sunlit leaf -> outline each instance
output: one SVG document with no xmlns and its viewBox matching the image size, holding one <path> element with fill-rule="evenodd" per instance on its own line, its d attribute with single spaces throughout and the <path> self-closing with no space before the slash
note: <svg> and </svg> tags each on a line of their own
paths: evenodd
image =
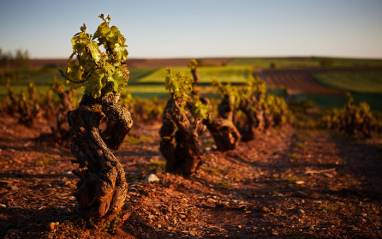
<svg viewBox="0 0 382 239">
<path fill-rule="evenodd" d="M 104 86 L 103 82 L 102 84 L 102 79 L 103 79 L 105 75 L 100 70 L 96 70 L 89 78 L 88 80 L 88 84 L 89 86 L 85 89 L 85 93 L 90 95 L 94 97 L 95 98 L 97 98 L 101 96 L 101 91 Z"/>
<path fill-rule="evenodd" d="M 91 53 L 91 55 L 96 63 L 98 63 L 100 61 L 101 57 L 101 50 L 100 52 L 99 47 L 97 43 L 98 42 L 93 41 L 91 42 L 89 42 L 87 46 L 89 49 Z"/>
<path fill-rule="evenodd" d="M 127 86 L 127 81 L 125 77 L 123 75 L 120 69 L 118 69 L 114 72 L 113 76 L 114 82 L 115 80 L 114 91 L 116 92 L 120 92 L 123 88 Z"/>
<path fill-rule="evenodd" d="M 191 107 L 192 115 L 196 118 L 201 118 L 206 119 L 208 118 L 208 114 L 210 110 L 209 106 L 204 104 L 198 99 L 200 98 L 195 98 L 195 99 L 192 103 L 192 109 Z"/>
<path fill-rule="evenodd" d="M 125 43 L 125 39 L 116 26 L 109 28 L 110 17 L 102 14 L 99 16 L 103 21 L 98 27 L 90 41 L 91 34 L 86 33 L 86 25 L 81 27 L 81 32 L 74 35 L 71 41 L 72 43 L 73 52 L 70 57 L 67 67 L 65 71 L 61 71 L 64 78 L 71 82 L 71 87 L 79 87 L 81 84 L 85 89 L 85 94 L 88 94 L 96 98 L 101 96 L 101 94 L 120 93 L 123 88 L 127 86 L 127 80 L 123 75 L 124 69 L 120 68 L 127 58 L 128 54 Z M 106 52 L 102 53 L 100 47 L 106 48 Z"/>
<path fill-rule="evenodd" d="M 94 33 L 93 38 L 94 39 L 96 39 L 102 37 L 106 38 L 105 37 L 110 31 L 109 24 L 108 22 L 104 22 L 102 23 L 98 26 L 98 27 L 96 32 Z"/>
</svg>

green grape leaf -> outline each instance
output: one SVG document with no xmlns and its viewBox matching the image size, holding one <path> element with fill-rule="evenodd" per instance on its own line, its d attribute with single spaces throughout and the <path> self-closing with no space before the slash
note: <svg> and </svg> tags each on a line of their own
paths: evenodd
<svg viewBox="0 0 382 239">
<path fill-rule="evenodd" d="M 112 75 L 115 69 L 115 67 L 111 64 L 107 62 L 106 61 L 103 65 L 102 69 L 103 67 L 103 70 L 107 73 L 105 74 Z"/>
<path fill-rule="evenodd" d="M 203 104 L 197 97 L 192 103 L 191 111 L 193 116 L 196 118 L 200 118 L 207 119 L 209 115 L 210 107 L 209 109 L 208 105 Z"/>
<path fill-rule="evenodd" d="M 89 36 L 87 33 L 82 32 L 77 36 L 73 37 L 71 41 L 73 45 L 73 51 L 76 52 L 84 52 L 87 45 L 90 43 Z"/>
<path fill-rule="evenodd" d="M 106 94 L 120 93 L 127 84 L 127 80 L 123 75 L 124 69 L 120 68 L 127 58 L 128 54 L 125 43 L 125 39 L 116 26 L 109 28 L 110 17 L 105 17 L 102 13 L 99 17 L 103 20 L 92 37 L 86 31 L 86 25 L 81 27 L 81 32 L 74 35 L 71 41 L 72 43 L 73 52 L 69 58 L 66 70 L 61 72 L 62 76 L 67 80 L 71 82 L 71 87 L 78 88 L 82 84 L 85 88 L 85 94 L 88 94 L 96 98 L 101 97 L 101 94 Z M 107 50 L 103 54 L 100 50 L 100 46 Z M 75 56 L 76 60 L 72 60 Z"/>
<path fill-rule="evenodd" d="M 117 69 L 114 73 L 112 77 L 113 77 L 114 81 L 114 91 L 116 92 L 120 92 L 123 88 L 127 86 L 127 81 L 125 77 L 123 75 L 121 70 L 119 69 Z"/>
<path fill-rule="evenodd" d="M 121 35 L 119 30 L 116 26 L 112 26 L 110 29 L 110 30 L 106 36 L 107 41 L 110 42 L 112 49 L 113 47 L 113 45 L 116 45 L 114 44 L 119 43 L 119 36 Z"/>
<path fill-rule="evenodd" d="M 125 61 L 127 59 L 128 53 L 125 47 L 123 47 L 125 46 L 118 43 L 117 42 L 114 46 L 113 53 L 114 51 L 115 60 L 118 61 Z"/>
<path fill-rule="evenodd" d="M 104 76 L 105 76 L 102 70 L 97 70 L 92 74 L 91 74 L 87 82 L 88 83 L 88 87 L 86 87 L 85 92 L 85 93 L 94 97 L 95 98 L 97 98 L 101 96 L 101 91 L 105 84 L 103 81 Z"/>
<path fill-rule="evenodd" d="M 99 64 L 98 63 L 100 60 L 102 56 L 101 55 L 101 50 L 100 52 L 99 47 L 97 43 L 98 42 L 93 41 L 91 42 L 89 42 L 87 46 L 89 49 L 91 53 L 91 55 L 95 62 L 95 63 Z"/>
<path fill-rule="evenodd" d="M 168 68 L 167 70 L 168 72 L 165 81 L 165 89 L 170 93 L 174 95 L 174 97 L 176 97 L 180 96 L 179 93 L 179 78 L 174 78 L 172 75 L 171 68 Z"/>
<path fill-rule="evenodd" d="M 98 27 L 92 38 L 93 40 L 99 38 L 103 38 L 110 32 L 109 23 L 105 21 L 106 22 L 101 23 Z"/>
</svg>

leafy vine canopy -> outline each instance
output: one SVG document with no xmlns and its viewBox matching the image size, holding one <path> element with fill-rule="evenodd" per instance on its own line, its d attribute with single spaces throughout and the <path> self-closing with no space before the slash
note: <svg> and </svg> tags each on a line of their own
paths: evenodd
<svg viewBox="0 0 382 239">
<path fill-rule="evenodd" d="M 192 87 L 193 80 L 190 78 L 179 72 L 176 75 L 176 77 L 173 77 L 171 68 L 169 66 L 166 71 L 167 71 L 167 74 L 165 80 L 165 89 L 171 94 L 174 99 L 180 97 L 184 98 L 185 97 L 191 92 L 193 88 Z"/>
<path fill-rule="evenodd" d="M 73 52 L 69 58 L 68 64 L 65 72 L 60 71 L 61 75 L 68 81 L 72 89 L 84 88 L 84 93 L 95 98 L 101 97 L 103 95 L 120 93 L 127 84 L 129 74 L 125 66 L 125 62 L 128 55 L 127 46 L 125 43 L 126 39 L 120 32 L 116 26 L 110 27 L 110 16 L 105 17 L 103 13 L 99 16 L 103 21 L 93 35 L 86 32 L 86 24 L 80 27 L 81 31 L 74 35 L 71 40 L 72 44 Z M 102 47 L 105 51 L 101 51 Z"/>
<path fill-rule="evenodd" d="M 186 101 L 190 108 L 192 115 L 196 118 L 200 118 L 207 119 L 209 115 L 208 114 L 210 110 L 208 105 L 203 104 L 198 97 L 190 97 L 190 93 L 192 92 L 193 88 L 193 79 L 188 77 L 183 73 L 178 72 L 175 77 L 172 75 L 172 71 L 170 67 L 167 67 L 167 72 L 165 80 L 165 89 L 169 92 L 173 99 L 181 98 Z M 184 105 L 182 105 L 182 109 L 184 112 Z"/>
</svg>

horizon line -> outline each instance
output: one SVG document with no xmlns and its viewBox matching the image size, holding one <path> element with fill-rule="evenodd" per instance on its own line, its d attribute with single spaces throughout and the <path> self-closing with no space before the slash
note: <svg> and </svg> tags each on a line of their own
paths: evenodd
<svg viewBox="0 0 382 239">
<path fill-rule="evenodd" d="M 271 59 L 278 58 L 313 58 L 311 59 L 318 58 L 323 58 L 344 59 L 348 59 L 369 60 L 382 60 L 382 57 L 359 57 L 353 56 L 355 57 L 345 56 L 329 56 L 321 55 L 323 56 L 315 55 L 287 55 L 281 56 L 276 55 L 272 56 L 205 56 L 193 57 L 187 56 L 171 57 L 133 57 L 126 59 L 129 60 L 141 60 L 148 59 L 152 60 L 169 59 L 207 59 L 224 58 L 228 59 L 229 58 L 267 58 Z M 65 59 L 69 59 L 69 57 L 34 57 L 28 59 L 33 60 L 39 60 L 58 59 L 62 60 Z"/>
</svg>

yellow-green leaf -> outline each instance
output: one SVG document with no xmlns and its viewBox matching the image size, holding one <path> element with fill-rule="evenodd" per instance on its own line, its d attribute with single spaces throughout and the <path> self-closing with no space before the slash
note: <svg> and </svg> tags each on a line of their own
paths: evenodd
<svg viewBox="0 0 382 239">
<path fill-rule="evenodd" d="M 93 38 L 94 39 L 101 37 L 103 37 L 107 35 L 110 31 L 109 24 L 108 22 L 104 22 L 102 23 L 98 26 L 98 27 L 96 32 L 94 33 Z"/>
<path fill-rule="evenodd" d="M 93 41 L 91 42 L 89 42 L 87 46 L 89 49 L 91 53 L 91 55 L 96 63 L 98 64 L 99 60 L 100 62 L 101 56 L 101 50 L 100 52 L 99 47 L 97 43 L 98 42 Z"/>
</svg>

